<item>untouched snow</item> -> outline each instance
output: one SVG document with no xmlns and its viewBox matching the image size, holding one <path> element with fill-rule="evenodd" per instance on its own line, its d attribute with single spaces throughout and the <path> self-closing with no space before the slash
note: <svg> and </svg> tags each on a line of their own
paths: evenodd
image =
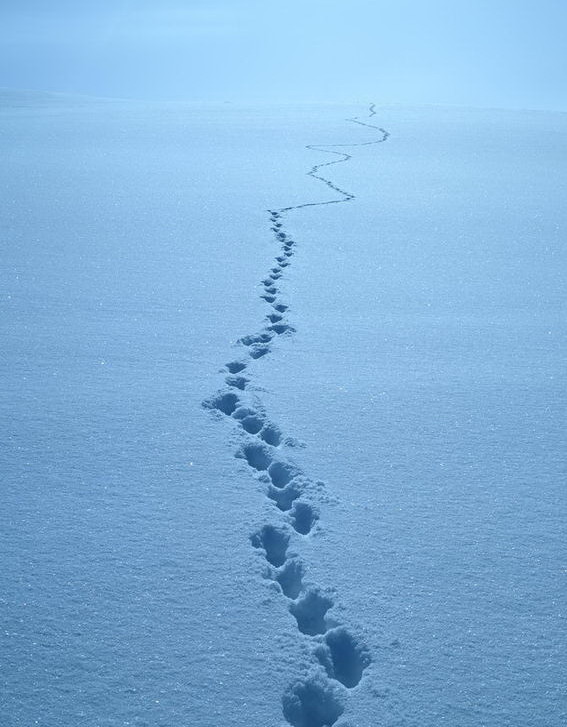
<svg viewBox="0 0 567 727">
<path fill-rule="evenodd" d="M 2 330 L 5 343 L 2 394 L 4 420 L 1 599 L 3 615 L 0 710 L 6 727 L 159 725 L 395 726 L 554 727 L 564 724 L 565 496 L 565 163 L 567 116 L 563 114 L 396 107 L 204 108 L 176 105 L 154 106 L 5 93 L 2 99 Z"/>
</svg>

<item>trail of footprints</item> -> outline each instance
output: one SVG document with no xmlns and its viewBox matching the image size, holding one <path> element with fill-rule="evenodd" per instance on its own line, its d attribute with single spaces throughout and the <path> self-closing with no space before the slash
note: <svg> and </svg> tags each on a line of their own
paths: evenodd
<svg viewBox="0 0 567 727">
<path fill-rule="evenodd" d="M 300 633 L 309 639 L 313 656 L 313 668 L 289 687 L 282 698 L 283 716 L 294 727 L 331 727 L 344 712 L 347 694 L 358 685 L 371 659 L 368 649 L 358 635 L 331 616 L 336 597 L 333 592 L 310 582 L 307 577 L 307 566 L 299 554 L 302 539 L 310 538 L 319 520 L 323 483 L 311 481 L 285 454 L 285 446 L 294 442 L 285 438 L 279 427 L 267 417 L 259 401 L 250 390 L 251 378 L 248 368 L 251 362 L 269 354 L 275 338 L 293 335 L 294 329 L 287 319 L 289 306 L 283 302 L 278 283 L 291 263 L 296 243 L 284 230 L 283 219 L 287 212 L 305 207 L 348 201 L 355 197 L 318 174 L 320 168 L 349 160 L 351 155 L 314 145 L 307 148 L 339 155 L 340 159 L 313 166 L 308 174 L 343 196 L 339 199 L 287 207 L 270 213 L 271 229 L 280 248 L 274 265 L 262 281 L 262 297 L 270 307 L 264 327 L 257 333 L 243 336 L 238 342 L 244 354 L 226 364 L 225 388 L 203 403 L 205 407 L 231 419 L 242 430 L 243 442 L 235 456 L 244 460 L 264 488 L 265 495 L 273 505 L 273 518 L 249 536 L 251 544 L 266 561 L 266 576 L 277 584 Z M 376 140 L 357 144 L 331 146 L 362 146 L 386 141 L 388 132 L 354 118 L 349 121 L 380 130 L 382 137 Z M 369 117 L 375 114 L 374 105 L 370 105 Z"/>
</svg>

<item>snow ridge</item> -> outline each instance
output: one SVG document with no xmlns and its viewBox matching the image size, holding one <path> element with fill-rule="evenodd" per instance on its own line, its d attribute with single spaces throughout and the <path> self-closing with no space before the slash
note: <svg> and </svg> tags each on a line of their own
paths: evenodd
<svg viewBox="0 0 567 727">
<path fill-rule="evenodd" d="M 385 142 L 390 134 L 384 129 L 354 117 L 346 120 L 379 131 L 380 138 L 360 143 L 321 145 L 307 145 L 308 149 L 338 156 L 340 158 L 314 165 L 307 174 L 325 185 L 340 196 L 326 201 L 305 203 L 269 211 L 271 227 L 280 251 L 262 284 L 262 297 L 269 306 L 266 323 L 259 332 L 243 336 L 237 343 L 246 350 L 246 354 L 226 364 L 226 387 L 204 402 L 203 406 L 222 416 L 230 417 L 241 430 L 244 442 L 234 456 L 243 459 L 264 487 L 265 495 L 274 504 L 272 517 L 250 536 L 250 542 L 266 561 L 265 576 L 277 584 L 289 610 L 296 620 L 298 632 L 308 639 L 313 656 L 313 666 L 287 689 L 282 698 L 283 716 L 292 727 L 331 727 L 344 712 L 347 695 L 360 683 L 364 671 L 371 661 L 370 653 L 360 636 L 327 613 L 337 604 L 334 592 L 305 580 L 307 566 L 301 555 L 301 542 L 312 535 L 320 518 L 320 505 L 325 499 L 325 484 L 311 479 L 287 457 L 284 447 L 293 446 L 295 440 L 284 437 L 279 427 L 267 417 L 263 406 L 249 385 L 253 382 L 247 364 L 270 353 L 272 341 L 278 337 L 292 336 L 295 330 L 287 319 L 289 305 L 282 300 L 278 284 L 292 260 L 296 243 L 285 230 L 283 221 L 287 213 L 307 207 L 341 203 L 353 200 L 355 195 L 342 189 L 318 172 L 323 168 L 348 161 L 353 155 L 335 148 L 366 146 Z M 375 104 L 370 104 L 368 118 L 376 115 Z"/>
</svg>

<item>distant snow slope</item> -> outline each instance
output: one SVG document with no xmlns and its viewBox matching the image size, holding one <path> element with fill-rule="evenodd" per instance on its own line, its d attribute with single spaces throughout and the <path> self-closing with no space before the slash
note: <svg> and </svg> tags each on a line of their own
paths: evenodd
<svg viewBox="0 0 567 727">
<path fill-rule="evenodd" d="M 246 108 L 127 104 L 5 94 L 2 106 L 2 327 L 5 343 L 2 409 L 6 423 L 3 450 L 1 715 L 5 725 L 269 725 L 307 727 L 562 725 L 565 720 L 562 614 L 564 610 L 565 344 L 565 115 L 426 108 Z"/>
</svg>

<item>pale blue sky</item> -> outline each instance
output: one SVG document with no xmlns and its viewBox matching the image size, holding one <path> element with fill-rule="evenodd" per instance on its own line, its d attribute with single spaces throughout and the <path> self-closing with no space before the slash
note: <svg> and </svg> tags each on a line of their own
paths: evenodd
<svg viewBox="0 0 567 727">
<path fill-rule="evenodd" d="M 332 0 L 153 0 L 2 0 L 0 10 L 0 86 L 108 96 L 199 101 L 358 101 L 372 98 L 380 102 L 437 103 L 567 110 L 567 0 L 345 0 L 339 3 Z"/>
</svg>

